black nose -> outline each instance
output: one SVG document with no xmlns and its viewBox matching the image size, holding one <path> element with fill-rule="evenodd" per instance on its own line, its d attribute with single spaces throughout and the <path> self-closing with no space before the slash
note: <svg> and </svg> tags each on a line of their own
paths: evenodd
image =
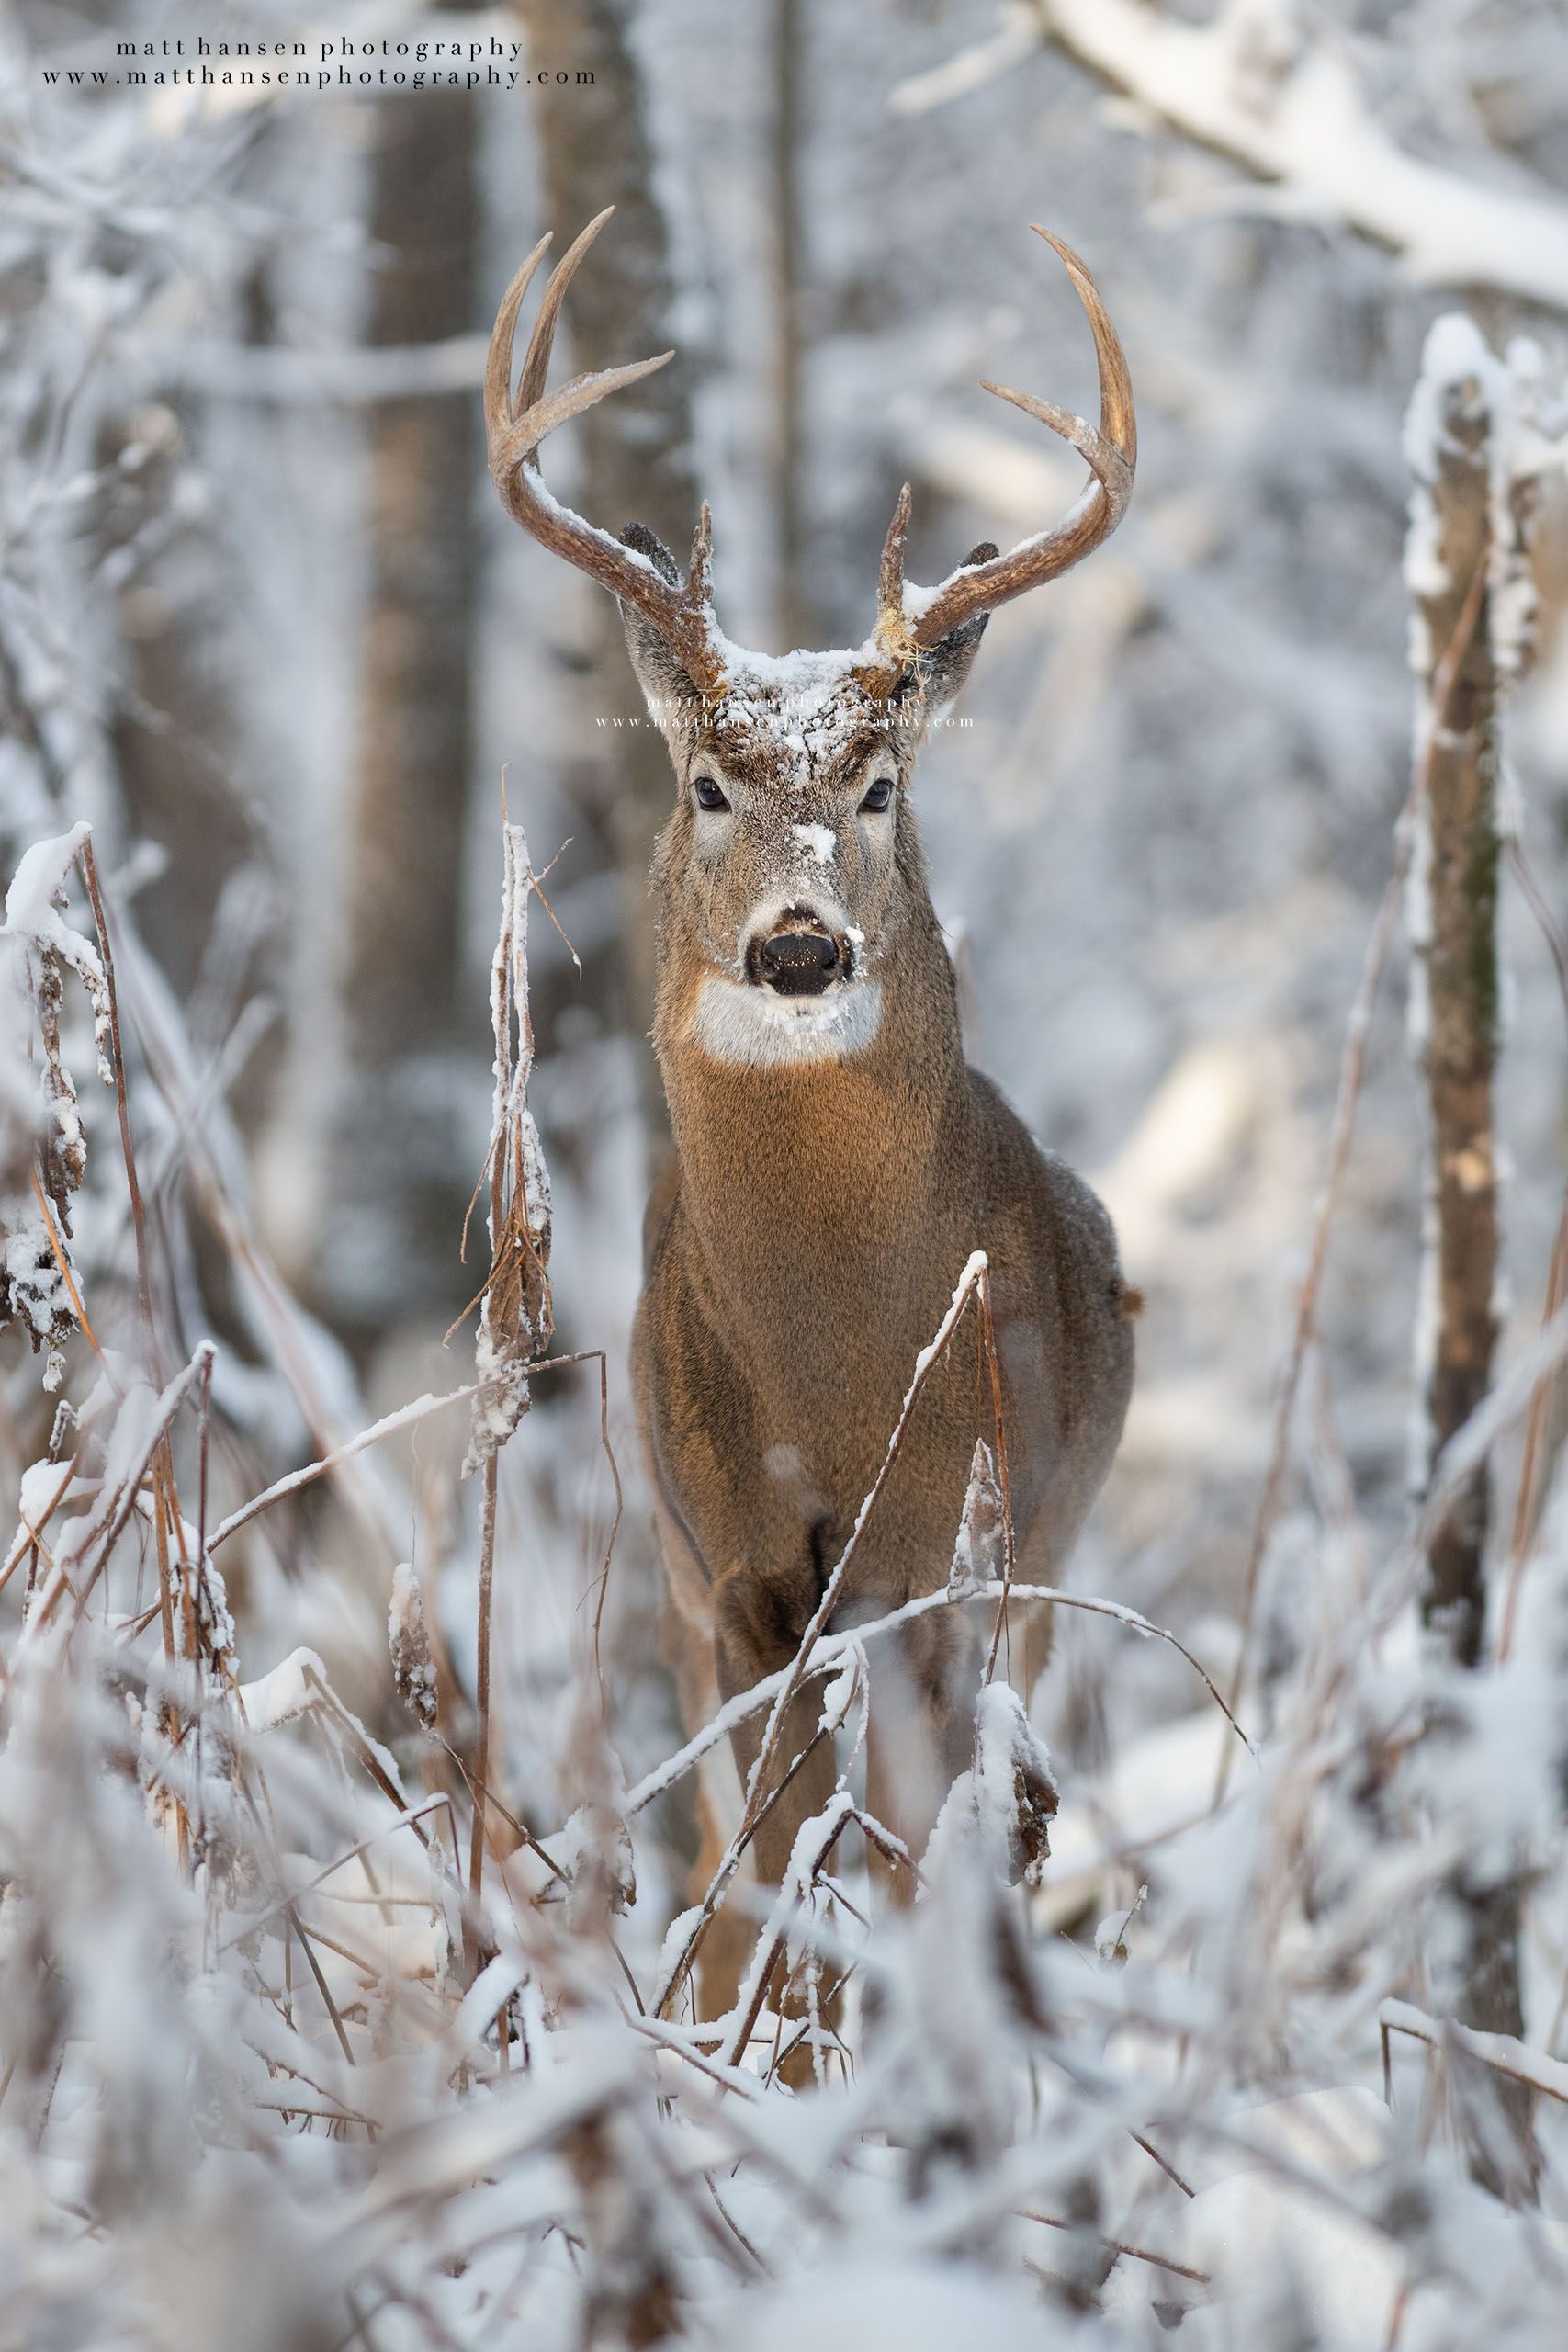
<svg viewBox="0 0 1568 2352">
<path fill-rule="evenodd" d="M 783 995 L 812 995 L 825 989 L 840 969 L 840 956 L 837 941 L 828 934 L 817 931 L 779 933 L 764 940 L 757 952 L 758 975 L 765 984 Z"/>
</svg>

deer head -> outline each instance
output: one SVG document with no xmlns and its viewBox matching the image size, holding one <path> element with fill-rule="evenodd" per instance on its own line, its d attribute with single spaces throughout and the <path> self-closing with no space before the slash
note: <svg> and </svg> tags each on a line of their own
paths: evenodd
<svg viewBox="0 0 1568 2352">
<path fill-rule="evenodd" d="M 538 447 L 554 427 L 667 362 L 671 353 L 545 389 L 555 328 L 567 288 L 609 211 L 590 222 L 551 274 L 513 392 L 513 349 L 521 301 L 550 240 L 542 238 L 505 293 L 491 337 L 484 388 L 491 470 L 502 503 L 530 535 L 610 589 L 619 601 L 632 662 L 674 763 L 679 797 L 659 854 L 660 889 L 705 967 L 693 1003 L 694 1035 L 720 1059 L 768 1063 L 841 1056 L 868 1043 L 880 1019 L 878 967 L 912 910 L 929 905 L 918 834 L 906 800 L 915 759 L 931 723 L 964 684 L 990 611 L 1078 562 L 1117 526 L 1132 489 L 1137 437 L 1130 382 L 1120 343 L 1087 269 L 1058 238 L 1036 230 L 1063 259 L 1090 322 L 1100 367 L 1100 425 L 999 384 L 984 387 L 1043 423 L 1082 454 L 1094 477 L 1067 517 L 1005 554 L 984 543 L 934 590 L 913 587 L 903 575 L 911 493 L 902 490 L 882 553 L 875 626 L 860 649 L 767 657 L 737 648 L 719 630 L 710 594 L 710 517 L 704 504 L 684 577 L 671 552 L 640 524 L 613 537 L 559 504 L 542 483 Z"/>
</svg>

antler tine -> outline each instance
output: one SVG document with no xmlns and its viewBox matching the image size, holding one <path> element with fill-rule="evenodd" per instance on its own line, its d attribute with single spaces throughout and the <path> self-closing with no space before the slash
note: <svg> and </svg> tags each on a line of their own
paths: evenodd
<svg viewBox="0 0 1568 2352">
<path fill-rule="evenodd" d="M 687 603 L 698 607 L 706 606 L 711 595 L 712 528 L 710 507 L 705 500 L 701 503 L 698 521 L 694 535 L 685 593 Z"/>
<path fill-rule="evenodd" d="M 663 368 L 674 356 L 669 351 L 650 358 L 612 369 L 579 374 L 547 396 L 521 410 L 505 436 L 502 452 L 515 463 L 530 460 L 539 443 L 560 425 L 597 403 L 611 393 Z"/>
<path fill-rule="evenodd" d="M 879 566 L 878 596 L 878 634 L 890 639 L 904 633 L 904 563 L 912 502 L 910 486 L 907 481 L 902 487 L 886 538 Z"/>
<path fill-rule="evenodd" d="M 582 260 L 614 210 L 614 206 L 605 208 L 584 227 L 550 274 L 524 361 L 517 398 L 518 412 L 538 401 L 544 390 L 557 326 L 564 297 Z"/>
<path fill-rule="evenodd" d="M 542 238 L 506 290 L 492 331 L 485 372 L 484 401 L 491 471 L 502 502 L 515 521 L 549 549 L 598 581 L 652 623 L 705 697 L 722 689 L 724 672 L 707 607 L 707 548 L 709 535 L 705 506 L 694 547 L 693 573 L 684 588 L 667 579 L 647 555 L 592 526 L 550 496 L 538 475 L 537 447 L 550 432 L 610 394 L 668 364 L 672 352 L 613 368 L 580 374 L 548 395 L 545 390 L 555 332 L 565 293 L 581 260 L 614 208 L 608 208 L 589 223 L 552 270 L 527 348 L 515 395 L 510 386 L 516 322 L 524 297 L 550 239 Z"/>
<path fill-rule="evenodd" d="M 1068 441 L 1086 459 L 1110 499 L 1117 503 L 1117 520 L 1130 495 L 1134 464 L 1119 446 L 1075 413 L 1012 388 L 983 379 L 981 388 L 1019 408 Z"/>
<path fill-rule="evenodd" d="M 1137 428 L 1130 375 L 1122 348 L 1094 279 L 1079 256 L 1062 240 L 1037 223 L 1031 226 L 1054 249 L 1065 265 L 1089 321 L 1095 343 L 1101 405 L 1100 434 L 1123 455 L 1130 474 L 1136 465 Z"/>
<path fill-rule="evenodd" d="M 1086 459 L 1096 483 L 1059 525 L 979 565 L 962 567 L 906 613 L 901 557 L 908 517 L 907 490 L 899 501 L 882 559 L 875 660 L 867 665 L 863 678 L 873 691 L 888 692 L 900 669 L 900 640 L 911 650 L 928 650 L 956 628 L 1055 576 L 1089 554 L 1118 526 L 1130 497 L 1136 458 L 1136 422 L 1130 378 L 1122 346 L 1092 277 L 1079 257 L 1051 231 L 1031 224 L 1064 262 L 1088 317 L 1096 345 L 1100 398 L 1099 427 L 1057 405 L 988 381 L 983 388 L 1022 410 L 1065 439 Z"/>
<path fill-rule="evenodd" d="M 1100 395 L 1099 431 L 1076 415 L 1002 386 L 985 386 L 1069 440 L 1096 475 L 1096 488 L 1057 526 L 984 565 L 959 571 L 941 585 L 913 623 L 916 645 L 927 650 L 964 622 L 1055 577 L 1091 552 L 1118 526 L 1130 494 L 1136 456 L 1136 425 L 1130 378 L 1121 344 L 1089 272 L 1075 252 L 1048 230 L 1031 224 L 1064 262 L 1089 322 L 1096 346 Z"/>
<path fill-rule="evenodd" d="M 545 232 L 511 281 L 502 299 L 490 339 L 484 379 L 484 405 L 487 431 L 491 442 L 515 421 L 511 380 L 517 317 L 521 304 L 539 264 L 553 239 L 551 232 Z"/>
</svg>

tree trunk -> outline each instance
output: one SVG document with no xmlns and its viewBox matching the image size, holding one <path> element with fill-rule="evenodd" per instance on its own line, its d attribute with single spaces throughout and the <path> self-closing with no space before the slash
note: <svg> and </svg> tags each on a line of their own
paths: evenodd
<svg viewBox="0 0 1568 2352">
<path fill-rule="evenodd" d="M 1424 1489 L 1441 1448 L 1487 1394 L 1496 1334 L 1495 1303 L 1498 1232 L 1494 1120 L 1498 986 L 1496 910 L 1500 846 L 1495 808 L 1496 682 L 1490 651 L 1486 591 L 1475 596 L 1472 582 L 1487 565 L 1490 538 L 1489 412 L 1474 379 L 1443 388 L 1443 432 L 1432 492 L 1438 519 L 1440 584 L 1417 601 L 1428 644 L 1421 691 L 1427 735 L 1426 789 L 1418 807 L 1413 935 L 1416 956 L 1416 1032 L 1427 1097 L 1430 1149 L 1426 1183 L 1428 1357 L 1423 1370 L 1426 1421 L 1418 1477 Z M 1430 1551 L 1422 1597 L 1423 1620 L 1457 1661 L 1470 1668 L 1479 1664 L 1484 1644 L 1489 1477 L 1484 1464 L 1476 1471 Z M 1463 641 L 1441 712 L 1435 707 L 1436 671 L 1462 632 Z"/>
<path fill-rule="evenodd" d="M 800 193 L 805 24 L 804 0 L 773 0 L 770 31 L 769 79 L 773 92 L 771 208 L 773 330 L 771 469 L 774 533 L 773 622 L 781 650 L 814 642 L 815 618 L 806 569 L 807 522 L 802 466 L 803 339 L 801 263 L 806 231 Z"/>
<path fill-rule="evenodd" d="M 669 349 L 676 283 L 669 225 L 658 200 L 647 93 L 631 40 L 631 0 L 520 0 L 530 71 L 592 71 L 592 85 L 536 85 L 536 131 L 541 153 L 547 222 L 556 232 L 556 254 L 606 204 L 616 209 L 567 297 L 562 323 L 576 368 L 596 370 Z M 624 937 L 584 970 L 588 1000 L 610 1024 L 638 1035 L 648 1029 L 652 996 L 652 934 L 646 878 L 654 838 L 670 808 L 673 786 L 661 739 L 646 719 L 612 600 L 594 588 L 591 673 L 581 683 L 584 705 L 621 724 L 589 736 L 564 780 L 573 807 L 587 821 L 577 828 L 570 877 L 579 884 L 597 862 L 618 869 L 625 900 Z M 684 563 L 701 500 L 694 472 L 690 362 L 680 350 L 669 367 L 586 413 L 577 425 L 581 506 L 591 520 L 612 531 L 644 521 Z M 650 1057 L 645 1057 L 646 1100 L 650 1115 L 660 1118 Z"/>
<path fill-rule="evenodd" d="M 333 1197 L 342 1207 L 324 1237 L 316 1278 L 333 1320 L 363 1347 L 411 1315 L 454 1313 L 462 1303 L 458 1239 L 474 1174 L 454 1152 L 449 1061 L 467 1028 L 459 923 L 465 799 L 472 757 L 469 672 L 478 558 L 474 504 L 482 455 L 473 401 L 413 396 L 370 407 L 370 555 L 356 760 L 349 783 L 345 926 L 341 983 L 347 1065 Z M 471 330 L 476 313 L 478 213 L 474 105 L 466 93 L 429 91 L 377 102 L 369 225 L 378 267 L 367 338 L 372 345 L 420 344 Z"/>
<path fill-rule="evenodd" d="M 1427 431 L 1411 433 L 1417 480 L 1407 572 L 1416 602 L 1417 754 L 1421 766 L 1411 899 L 1413 1030 L 1427 1104 L 1420 1379 L 1423 1410 L 1414 1470 L 1418 1499 L 1428 1490 L 1441 1450 L 1484 1398 L 1492 1382 L 1499 1234 L 1494 1085 L 1499 1046 L 1497 755 L 1501 697 L 1518 650 L 1501 644 L 1499 603 L 1519 570 L 1524 515 L 1506 497 L 1513 385 L 1468 321 L 1441 321 L 1428 345 L 1416 415 Z M 1438 1657 L 1470 1670 L 1486 1655 L 1490 1473 L 1483 1462 L 1468 1480 L 1428 1552 L 1420 1600 L 1422 1622 Z M 1450 2006 L 1466 2025 L 1521 2036 L 1518 1882 L 1461 1869 L 1454 1888 L 1459 1933 Z M 1460 2086 L 1472 2174 L 1499 2193 L 1518 2193 L 1534 2180 L 1529 2095 L 1518 2086 Z M 1492 546 L 1497 516 L 1507 517 L 1508 547 Z M 1501 2105 L 1506 2130 L 1489 2129 Z"/>
</svg>

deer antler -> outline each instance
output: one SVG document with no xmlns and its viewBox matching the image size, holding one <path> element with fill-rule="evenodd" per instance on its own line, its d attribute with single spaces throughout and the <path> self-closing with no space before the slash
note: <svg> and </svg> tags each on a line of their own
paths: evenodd
<svg viewBox="0 0 1568 2352">
<path fill-rule="evenodd" d="M 1074 251 L 1050 232 L 1032 224 L 1063 259 L 1088 315 L 1098 354 L 1101 416 L 1098 429 L 1077 415 L 1019 390 L 987 381 L 982 388 L 1012 403 L 1067 440 L 1089 463 L 1096 482 L 1062 522 L 1001 555 L 954 571 L 933 591 L 906 591 L 902 564 L 909 514 L 908 486 L 900 495 L 882 554 L 874 655 L 858 672 L 862 684 L 879 695 L 886 695 L 924 652 L 958 627 L 1059 574 L 1088 555 L 1116 528 L 1131 495 L 1136 456 L 1136 425 L 1130 378 L 1122 346 L 1089 273 Z"/>
<path fill-rule="evenodd" d="M 543 236 L 507 288 L 491 337 L 485 375 L 484 401 L 491 472 L 502 502 L 516 522 L 541 544 L 596 580 L 644 616 L 669 645 L 700 694 L 710 699 L 722 689 L 724 674 L 708 600 L 709 515 L 703 505 L 686 582 L 667 576 L 649 556 L 599 529 L 554 499 L 541 481 L 537 447 L 547 434 L 608 395 L 666 365 L 673 352 L 615 368 L 580 374 L 547 396 L 544 393 L 554 334 L 565 293 L 582 259 L 614 207 L 592 220 L 557 265 L 547 282 L 513 397 L 512 377 L 516 324 L 522 300 L 552 237 Z"/>
</svg>

